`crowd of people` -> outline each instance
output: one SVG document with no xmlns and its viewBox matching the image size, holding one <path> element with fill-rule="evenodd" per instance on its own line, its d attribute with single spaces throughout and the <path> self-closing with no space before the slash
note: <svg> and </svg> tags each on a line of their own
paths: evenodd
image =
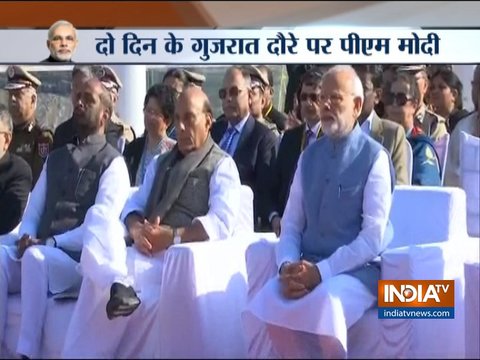
<svg viewBox="0 0 480 360">
<path fill-rule="evenodd" d="M 223 114 L 214 114 L 203 86 L 208 79 L 193 68 L 172 68 L 166 72 L 162 82 L 147 89 L 143 109 L 145 132 L 139 136 L 114 111 L 122 83 L 110 66 L 76 65 L 72 72 L 72 117 L 53 130 L 39 128 L 35 115 L 39 79 L 16 64 L 7 69 L 8 106 L 0 110 L 0 235 L 18 231 L 17 243 L 0 246 L 0 342 L 4 335 L 8 295 L 22 293 L 22 316 L 17 353 L 30 358 L 40 356 L 42 333 L 48 298 L 67 295 L 78 298 L 65 340 L 63 356 L 104 356 L 107 348 L 115 356 L 115 338 L 98 339 L 90 333 L 84 319 L 95 313 L 97 322 L 128 332 L 128 318 L 141 304 L 135 279 L 140 276 L 127 267 L 128 257 L 142 255 L 161 273 L 163 252 L 171 246 L 182 243 L 226 239 L 233 235 L 241 202 L 240 187 L 245 184 L 253 190 L 254 231 L 275 233 L 280 239 L 277 257 L 279 276 L 266 285 L 251 304 L 250 311 L 267 324 L 274 324 L 269 333 L 280 356 L 297 356 L 283 339 L 294 329 L 323 336 L 318 342 L 324 356 L 344 356 L 347 342 L 341 326 L 348 328 L 375 302 L 379 267 L 375 260 L 389 242 L 388 219 L 394 185 L 459 186 L 459 151 L 461 130 L 480 137 L 480 66 L 476 67 L 472 81 L 473 112 L 467 112 L 462 106 L 463 86 L 451 66 L 398 65 L 290 66 L 285 109 L 278 109 L 273 105 L 274 77 L 268 66 L 238 65 L 227 68 L 218 95 L 222 102 Z M 317 307 L 326 309 L 288 323 L 281 323 L 311 292 Z M 435 144 L 450 135 L 446 166 Z M 325 315 L 325 311 L 341 312 L 342 325 L 337 325 L 338 317 Z M 333 299 L 343 305 L 340 310 L 332 304 Z"/>
</svg>

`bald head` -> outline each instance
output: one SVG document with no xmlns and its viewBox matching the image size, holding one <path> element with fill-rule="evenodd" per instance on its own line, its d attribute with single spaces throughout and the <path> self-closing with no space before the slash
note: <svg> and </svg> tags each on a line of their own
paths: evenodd
<svg viewBox="0 0 480 360">
<path fill-rule="evenodd" d="M 175 125 L 177 137 L 177 143 L 179 151 L 185 155 L 200 148 L 208 138 L 213 119 L 212 109 L 208 97 L 200 87 L 186 87 L 180 96 L 176 105 L 175 112 Z"/>
</svg>

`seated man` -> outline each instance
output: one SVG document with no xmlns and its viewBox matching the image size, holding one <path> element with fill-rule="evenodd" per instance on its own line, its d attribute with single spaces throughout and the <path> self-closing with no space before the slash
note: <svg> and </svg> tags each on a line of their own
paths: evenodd
<svg viewBox="0 0 480 360">
<path fill-rule="evenodd" d="M 17 247 L 0 247 L 0 334 L 3 340 L 8 294 L 17 293 L 21 290 L 22 298 L 22 314 L 17 353 L 30 358 L 37 358 L 41 355 L 42 333 L 49 295 L 61 296 L 79 287 L 81 280 L 77 268 L 82 248 L 83 221 L 87 211 L 93 207 L 102 206 L 107 208 L 112 217 L 118 218 L 129 194 L 129 183 L 127 167 L 120 153 L 106 142 L 104 133 L 106 124 L 111 115 L 112 105 L 110 95 L 98 79 L 89 79 L 81 88 L 77 95 L 74 111 L 79 131 L 80 143 L 76 145 L 70 144 L 53 151 L 49 156 L 34 189 L 22 220 L 19 234 L 22 234 Z"/>
<path fill-rule="evenodd" d="M 445 186 L 452 186 L 461 187 L 460 172 L 461 174 L 460 165 L 460 155 L 461 133 L 462 131 L 477 137 L 480 137 L 480 113 L 479 109 L 480 105 L 480 65 L 477 65 L 475 69 L 472 84 L 471 94 L 473 103 L 475 108 L 475 111 L 459 121 L 453 132 L 452 132 L 448 149 L 447 161 L 445 169 Z"/>
<path fill-rule="evenodd" d="M 209 134 L 213 119 L 212 110 L 207 97 L 200 87 L 192 86 L 184 89 L 180 96 L 175 111 L 175 123 L 178 139 L 176 146 L 169 152 L 155 157 L 147 169 L 144 182 L 129 199 L 122 213 L 122 217 L 134 246 L 126 251 L 122 236 L 98 235 L 87 236 L 81 263 L 84 279 L 81 292 L 68 330 L 63 353 L 63 357 L 114 357 L 120 342 L 130 337 L 125 332 L 129 323 L 135 316 L 127 318 L 137 307 L 124 301 L 124 296 L 132 293 L 129 283 L 133 279 L 135 290 L 146 290 L 142 270 L 152 274 L 146 284 L 147 288 L 157 287 L 161 284 L 164 250 L 175 244 L 212 240 L 222 240 L 232 236 L 240 204 L 240 181 L 238 171 L 233 160 L 215 144 Z M 147 270 L 130 269 L 126 264 L 148 262 Z M 141 326 L 145 326 L 146 316 L 151 319 L 156 314 L 141 314 Z M 124 285 L 112 284 L 121 279 Z M 85 318 L 94 319 L 94 322 L 85 322 Z M 116 293 L 115 288 L 122 288 Z M 108 291 L 110 287 L 110 300 Z"/>
<path fill-rule="evenodd" d="M 239 171 L 241 183 L 250 187 L 254 195 L 254 227 L 256 231 L 263 229 L 268 225 L 267 202 L 269 185 L 268 183 L 270 170 L 276 158 L 276 152 L 277 138 L 274 133 L 252 116 L 250 112 L 250 106 L 252 98 L 251 79 L 250 74 L 245 67 L 237 66 L 227 68 L 223 81 L 223 86 L 219 91 L 219 96 L 222 102 L 223 113 L 212 126 L 212 138 L 223 150 L 232 156 Z"/>
<path fill-rule="evenodd" d="M 7 110 L 4 108 L 0 110 L 0 215 L 0 236 L 8 233 L 17 227 L 20 221 L 27 202 L 30 190 L 32 186 L 32 173 L 30 167 L 27 162 L 17 155 L 11 154 L 8 151 L 12 138 L 13 125 L 11 116 Z"/>
<path fill-rule="evenodd" d="M 395 169 L 396 179 L 395 183 L 399 185 L 406 185 L 410 183 L 410 179 L 408 179 L 407 160 L 407 141 L 404 130 L 402 126 L 390 120 L 380 118 L 376 113 L 374 109 L 380 100 L 382 75 L 382 69 L 377 65 L 357 65 L 353 66 L 362 82 L 364 90 L 364 101 L 362 111 L 358 120 L 363 131 L 377 141 L 386 148 L 390 155 Z"/>
<path fill-rule="evenodd" d="M 373 139 L 364 133 L 356 122 L 362 108 L 363 92 L 361 81 L 351 66 L 334 66 L 324 75 L 321 85 L 320 101 L 323 136 L 301 154 L 282 221 L 282 230 L 277 250 L 277 260 L 279 275 L 270 280 L 259 292 L 249 305 L 249 312 L 262 322 L 267 324 L 268 333 L 277 356 L 282 357 L 300 358 L 304 357 L 315 358 L 345 357 L 347 350 L 347 330 L 375 303 L 380 269 L 374 260 L 385 248 L 384 234 L 387 227 L 393 188 L 393 168 L 387 151 Z"/>
</svg>

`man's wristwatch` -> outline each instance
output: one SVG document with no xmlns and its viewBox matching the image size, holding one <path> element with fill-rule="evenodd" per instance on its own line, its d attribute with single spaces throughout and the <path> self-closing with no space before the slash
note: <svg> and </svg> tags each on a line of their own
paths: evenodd
<svg viewBox="0 0 480 360">
<path fill-rule="evenodd" d="M 45 245 L 51 247 L 57 247 L 57 243 L 54 237 L 52 236 L 53 237 L 48 237 L 45 242 Z"/>
<path fill-rule="evenodd" d="M 173 244 L 176 245 L 180 244 L 181 242 L 181 237 L 178 233 L 176 228 L 171 229 L 173 230 Z"/>
</svg>

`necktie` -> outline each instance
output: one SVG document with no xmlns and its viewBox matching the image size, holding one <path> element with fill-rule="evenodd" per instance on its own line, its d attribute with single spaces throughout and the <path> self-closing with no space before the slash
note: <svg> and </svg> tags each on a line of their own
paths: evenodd
<svg viewBox="0 0 480 360">
<path fill-rule="evenodd" d="M 311 141 L 312 143 L 312 138 L 314 137 L 314 133 L 309 129 L 307 129 L 306 134 L 306 146 L 310 145 Z"/>
<path fill-rule="evenodd" d="M 237 130 L 235 127 L 229 127 L 226 132 L 227 136 L 225 141 L 223 143 L 222 149 L 226 152 L 232 155 L 230 152 L 231 149 L 230 149 L 233 142 L 233 140 L 238 131 Z"/>
</svg>

